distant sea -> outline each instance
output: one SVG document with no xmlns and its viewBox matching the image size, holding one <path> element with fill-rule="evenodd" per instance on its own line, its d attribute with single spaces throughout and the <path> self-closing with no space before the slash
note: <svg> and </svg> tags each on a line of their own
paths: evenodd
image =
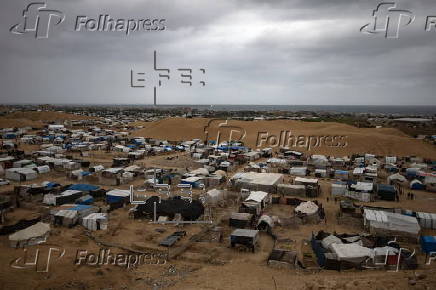
<svg viewBox="0 0 436 290">
<path fill-rule="evenodd" d="M 157 108 L 189 108 L 201 110 L 228 111 L 280 111 L 299 112 L 303 111 L 318 112 L 343 113 L 368 113 L 377 114 L 400 115 L 432 116 L 436 114 L 436 106 L 384 106 L 352 105 L 158 105 Z M 148 105 L 145 107 L 154 107 Z"/>
<path fill-rule="evenodd" d="M 376 114 L 410 116 L 436 116 L 436 105 L 418 106 L 407 106 L 403 105 L 399 106 L 389 105 L 225 105 L 219 104 L 215 105 L 177 104 L 159 104 L 155 107 L 149 104 L 54 104 L 55 106 L 66 107 L 115 107 L 124 109 L 131 108 L 149 108 L 166 109 L 177 108 L 175 109 L 187 108 L 196 109 L 202 111 L 210 110 L 217 111 L 256 111 L 260 112 L 265 111 L 276 111 L 299 112 L 305 111 L 310 112 L 346 113 L 366 114 L 364 113 Z M 35 104 L 27 104 L 29 105 L 37 105 Z M 21 104 L 25 106 L 26 104 Z"/>
</svg>

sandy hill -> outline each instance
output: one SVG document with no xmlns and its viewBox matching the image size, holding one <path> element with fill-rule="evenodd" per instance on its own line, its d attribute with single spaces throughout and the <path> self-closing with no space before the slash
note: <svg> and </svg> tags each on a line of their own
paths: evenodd
<svg viewBox="0 0 436 290">
<path fill-rule="evenodd" d="M 239 139 L 245 132 L 245 136 L 242 140 L 244 144 L 252 148 L 261 147 L 273 147 L 277 142 L 288 145 L 291 149 L 300 151 L 338 156 L 347 155 L 354 153 L 372 153 L 382 155 L 390 155 L 403 156 L 414 155 L 436 159 L 436 148 L 422 141 L 413 139 L 396 129 L 388 128 L 377 129 L 373 128 L 357 128 L 346 124 L 326 122 L 306 122 L 287 120 L 261 121 L 241 121 L 231 120 L 225 125 L 221 124 L 226 121 L 220 121 L 203 118 L 186 119 L 182 118 L 169 118 L 154 122 L 142 123 L 143 128 L 133 132 L 131 136 L 141 136 L 176 141 L 197 138 L 204 140 L 206 135 L 204 128 L 208 126 L 209 139 L 215 140 L 220 126 L 221 140 L 228 138 L 229 132 L 233 130 L 232 139 Z"/>
<path fill-rule="evenodd" d="M 0 128 L 21 127 L 26 127 L 28 126 L 36 128 L 40 128 L 44 126 L 44 122 L 48 122 L 70 120 L 76 120 L 91 119 L 94 117 L 82 116 L 60 112 L 46 111 L 28 111 L 24 112 L 14 112 L 1 117 L 0 118 Z"/>
</svg>

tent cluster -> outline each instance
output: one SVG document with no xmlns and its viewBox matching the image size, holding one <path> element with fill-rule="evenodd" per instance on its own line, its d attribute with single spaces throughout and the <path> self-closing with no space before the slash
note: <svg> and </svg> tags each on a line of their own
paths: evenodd
<svg viewBox="0 0 436 290">
<path fill-rule="evenodd" d="M 364 235 L 332 234 L 321 231 L 316 234 L 313 234 L 310 242 L 317 261 L 320 266 L 325 269 L 335 270 L 358 269 L 373 269 L 377 268 L 388 269 L 393 269 L 397 268 L 404 269 L 417 269 L 417 259 L 414 251 L 403 248 L 397 241 L 370 235 Z"/>
</svg>

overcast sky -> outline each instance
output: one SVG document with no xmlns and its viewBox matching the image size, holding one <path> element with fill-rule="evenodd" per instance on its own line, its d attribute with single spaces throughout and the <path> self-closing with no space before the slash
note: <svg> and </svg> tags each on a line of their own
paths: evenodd
<svg viewBox="0 0 436 290">
<path fill-rule="evenodd" d="M 416 18 L 413 23 L 401 28 L 398 39 L 387 39 L 379 34 L 364 34 L 359 31 L 362 26 L 372 21 L 372 12 L 381 1 L 367 0 L 172 0 L 104 0 L 55 0 L 47 1 L 47 8 L 62 11 L 65 15 L 64 22 L 50 28 L 48 39 L 35 39 L 34 33 L 29 32 L 22 35 L 12 34 L 9 30 L 13 25 L 23 22 L 22 12 L 31 1 L 3 0 L 0 12 L 0 73 L 1 103 L 104 104 L 153 104 L 153 86 L 157 84 L 157 74 L 153 69 L 153 51 L 157 50 L 158 66 L 170 69 L 170 81 L 164 81 L 158 91 L 157 102 L 161 104 L 240 104 L 309 105 L 332 104 L 357 105 L 436 105 L 436 31 L 425 32 L 426 16 L 436 15 L 436 2 L 432 0 L 396 1 L 398 8 L 412 10 Z M 139 19 L 154 18 L 165 19 L 166 31 L 134 31 L 128 36 L 122 32 L 109 32 L 73 31 L 77 15 L 97 19 L 99 14 L 108 14 L 115 19 Z M 130 70 L 145 73 L 145 88 L 130 88 Z M 193 68 L 193 86 L 181 85 L 179 68 Z M 206 68 L 206 75 L 199 74 L 199 68 Z M 199 84 L 202 80 L 207 84 L 203 87 Z"/>
</svg>

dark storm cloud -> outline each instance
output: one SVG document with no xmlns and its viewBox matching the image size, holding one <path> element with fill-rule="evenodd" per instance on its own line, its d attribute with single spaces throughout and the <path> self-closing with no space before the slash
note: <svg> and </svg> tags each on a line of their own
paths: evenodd
<svg viewBox="0 0 436 290">
<path fill-rule="evenodd" d="M 53 0 L 48 2 L 48 7 L 63 11 L 66 15 L 66 21 L 52 30 L 49 39 L 36 40 L 28 35 L 17 36 L 8 32 L 9 27 L 21 21 L 21 12 L 29 2 L 12 0 L 2 2 L 0 22 L 0 44 L 2 103 L 152 103 L 152 83 L 157 79 L 152 70 L 154 49 L 158 51 L 159 65 L 171 68 L 172 81 L 159 90 L 158 102 L 170 104 L 208 104 L 212 103 L 249 104 L 435 104 L 433 79 L 436 73 L 435 48 L 436 32 L 424 32 L 425 16 L 436 14 L 436 5 L 433 0 L 397 1 L 398 7 L 413 10 L 416 16 L 415 22 L 402 30 L 399 39 L 391 39 L 359 33 L 361 26 L 371 21 L 371 14 L 379 2 L 372 0 L 279 0 L 275 1 L 257 0 L 206 1 L 202 0 L 156 1 L 97 1 L 83 0 L 69 1 Z M 75 16 L 84 15 L 95 18 L 100 14 L 109 14 L 114 18 L 166 18 L 167 30 L 159 32 L 135 32 L 128 36 L 120 32 L 74 32 Z M 177 83 L 179 79 L 176 69 L 185 67 L 206 68 L 206 87 L 186 87 Z M 145 89 L 129 88 L 131 68 L 146 72 L 149 83 Z"/>
</svg>

